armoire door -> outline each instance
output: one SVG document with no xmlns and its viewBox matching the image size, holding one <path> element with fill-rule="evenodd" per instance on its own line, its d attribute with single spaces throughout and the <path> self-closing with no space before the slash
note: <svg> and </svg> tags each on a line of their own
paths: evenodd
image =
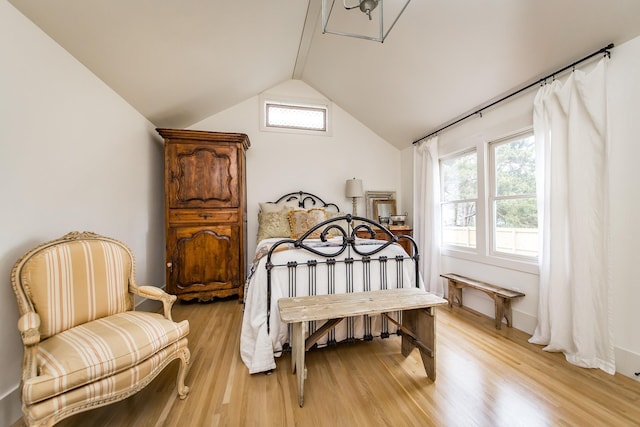
<svg viewBox="0 0 640 427">
<path fill-rule="evenodd" d="M 238 169 L 237 150 L 236 146 L 204 144 L 177 143 L 168 146 L 168 200 L 170 209 L 183 208 L 217 208 L 221 207 L 236 208 L 240 205 L 240 192 L 238 178 Z"/>
<path fill-rule="evenodd" d="M 240 233 L 239 226 L 229 225 L 213 225 L 211 226 L 198 226 L 170 227 L 167 239 L 167 243 L 170 250 L 170 259 L 167 266 L 167 284 L 169 293 L 181 295 L 181 299 L 190 299 L 189 294 L 194 298 L 205 300 L 215 297 L 221 297 L 237 294 L 237 288 L 240 284 L 240 271 L 239 252 L 237 243 Z"/>
</svg>

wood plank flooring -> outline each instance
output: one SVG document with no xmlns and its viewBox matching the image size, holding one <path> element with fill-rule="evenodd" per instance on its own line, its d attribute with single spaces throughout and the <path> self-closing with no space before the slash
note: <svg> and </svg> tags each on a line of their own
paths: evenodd
<svg viewBox="0 0 640 427">
<path fill-rule="evenodd" d="M 277 369 L 271 374 L 249 375 L 238 354 L 242 307 L 236 299 L 205 304 L 176 304 L 173 313 L 175 319 L 189 319 L 191 328 L 189 339 L 192 364 L 186 380 L 192 390 L 186 400 L 177 399 L 175 389 L 176 361 L 145 389 L 127 400 L 62 420 L 59 426 L 119 426 L 413 426 L 640 426 L 640 383 L 620 375 L 611 376 L 599 370 L 581 369 L 568 364 L 562 355 L 544 352 L 537 346 L 527 343 L 528 335 L 505 326 L 500 332 L 494 329 L 493 320 L 465 311 L 439 308 L 437 315 L 437 381 L 433 384 L 427 377 L 416 349 L 407 360 L 400 355 L 400 337 L 338 346 L 309 352 L 307 356 L 308 377 L 305 383 L 305 406 L 298 408 L 295 375 L 291 374 L 289 352 L 277 360 Z"/>
</svg>

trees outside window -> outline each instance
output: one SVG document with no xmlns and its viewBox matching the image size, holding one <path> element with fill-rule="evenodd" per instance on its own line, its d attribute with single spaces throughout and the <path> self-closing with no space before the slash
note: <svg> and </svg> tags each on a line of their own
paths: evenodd
<svg viewBox="0 0 640 427">
<path fill-rule="evenodd" d="M 463 247 L 476 248 L 476 220 L 478 189 L 477 158 L 476 151 L 461 154 L 441 161 L 442 209 L 443 243 Z"/>
<path fill-rule="evenodd" d="M 536 170 L 535 159 L 535 141 L 532 133 L 526 133 L 489 144 L 491 181 L 490 190 L 490 202 L 492 223 L 491 243 L 492 251 L 496 253 L 505 253 L 532 257 L 537 255 L 537 233 L 538 229 L 535 174 Z"/>
</svg>

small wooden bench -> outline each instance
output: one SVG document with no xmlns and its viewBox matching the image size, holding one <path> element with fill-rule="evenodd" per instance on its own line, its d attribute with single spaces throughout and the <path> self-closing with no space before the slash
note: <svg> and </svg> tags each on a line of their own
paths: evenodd
<svg viewBox="0 0 640 427">
<path fill-rule="evenodd" d="M 291 340 L 292 354 L 292 372 L 297 373 L 299 407 L 303 406 L 304 381 L 306 377 L 305 354 L 318 340 L 345 318 L 353 316 L 383 314 L 402 331 L 401 354 L 406 357 L 410 354 L 414 347 L 418 347 L 428 377 L 434 382 L 436 377 L 435 362 L 435 306 L 447 304 L 446 300 L 417 288 L 394 289 L 351 293 L 283 298 L 278 300 L 278 305 L 282 322 L 293 324 Z M 328 320 L 317 331 L 305 339 L 308 321 Z M 401 324 L 386 313 L 403 311 Z"/>
<path fill-rule="evenodd" d="M 442 277 L 448 279 L 448 304 L 451 309 L 454 304 L 460 307 L 463 307 L 462 296 L 462 289 L 468 287 L 476 289 L 483 292 L 488 295 L 494 300 L 495 310 L 495 325 L 496 329 L 501 330 L 502 320 L 505 317 L 508 327 L 512 327 L 512 316 L 511 301 L 512 299 L 525 296 L 524 293 L 504 288 L 484 282 L 455 274 L 448 273 L 439 275 Z"/>
</svg>

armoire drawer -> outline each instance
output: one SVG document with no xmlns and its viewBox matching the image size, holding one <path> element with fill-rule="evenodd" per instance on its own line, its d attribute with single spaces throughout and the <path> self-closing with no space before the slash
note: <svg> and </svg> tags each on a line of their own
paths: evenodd
<svg viewBox="0 0 640 427">
<path fill-rule="evenodd" d="M 237 223 L 239 220 L 239 214 L 237 209 L 170 209 L 169 214 L 168 223 L 177 224 L 182 223 L 186 224 L 195 223 Z"/>
</svg>

